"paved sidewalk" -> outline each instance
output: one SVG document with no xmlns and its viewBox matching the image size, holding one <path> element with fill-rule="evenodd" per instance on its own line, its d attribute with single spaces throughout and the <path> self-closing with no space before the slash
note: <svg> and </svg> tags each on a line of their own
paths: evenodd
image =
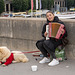
<svg viewBox="0 0 75 75">
<path fill-rule="evenodd" d="M 40 58 L 36 61 L 34 57 L 33 58 L 32 54 L 26 54 L 26 55 L 29 59 L 30 61 L 27 63 L 22 63 L 10 64 L 10 65 L 6 67 L 2 67 L 0 64 L 0 75 L 75 75 L 75 60 L 69 60 L 69 59 L 62 62 L 60 62 L 60 64 L 56 66 L 52 67 L 50 67 L 49 68 L 48 63 L 42 64 L 37 63 L 39 62 Z M 31 71 L 31 66 L 33 65 L 37 65 L 38 66 L 38 70 L 35 72 Z"/>
</svg>

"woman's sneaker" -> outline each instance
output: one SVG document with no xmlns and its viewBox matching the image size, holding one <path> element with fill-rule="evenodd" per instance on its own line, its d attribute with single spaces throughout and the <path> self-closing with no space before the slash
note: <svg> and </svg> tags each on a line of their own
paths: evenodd
<svg viewBox="0 0 75 75">
<path fill-rule="evenodd" d="M 47 65 L 52 66 L 54 66 L 59 64 L 59 61 L 55 59 L 54 59 Z"/>
<path fill-rule="evenodd" d="M 51 60 L 46 57 L 44 57 L 39 63 L 43 64 L 44 63 L 51 62 L 49 61 Z"/>
</svg>

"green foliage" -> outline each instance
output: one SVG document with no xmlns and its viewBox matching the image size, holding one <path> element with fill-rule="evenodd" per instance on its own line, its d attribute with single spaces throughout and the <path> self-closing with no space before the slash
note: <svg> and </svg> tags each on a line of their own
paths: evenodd
<svg viewBox="0 0 75 75">
<path fill-rule="evenodd" d="M 13 4 L 14 11 L 26 11 L 26 10 L 31 9 L 31 0 L 12 0 Z M 53 6 L 54 0 L 41 0 L 42 2 L 41 2 L 42 3 L 42 9 L 51 9 L 52 6 Z M 34 1 L 34 11 L 36 9 L 36 0 L 33 0 Z M 38 0 L 38 1 L 40 1 Z M 39 3 L 39 2 L 38 3 Z M 39 8 L 39 7 L 38 8 Z"/>
<path fill-rule="evenodd" d="M 47 9 L 47 0 L 41 0 L 42 2 L 42 9 Z"/>
<path fill-rule="evenodd" d="M 27 10 L 29 5 L 28 4 L 28 0 L 21 0 L 22 2 L 21 11 L 26 11 Z"/>
<path fill-rule="evenodd" d="M 51 9 L 52 5 L 53 7 L 54 1 L 55 0 L 41 0 L 42 5 L 42 9 Z M 34 1 L 34 11 L 36 8 L 36 0 L 32 0 Z M 30 4 L 29 9 L 31 9 L 31 0 L 27 0 L 29 1 L 29 6 Z M 39 4 L 39 0 L 38 1 L 38 9 L 40 5 Z"/>
<path fill-rule="evenodd" d="M 34 9 L 36 9 L 36 0 L 32 0 L 34 1 Z"/>
<path fill-rule="evenodd" d="M 0 0 L 0 15 L 3 11 L 4 13 L 4 0 Z"/>
<path fill-rule="evenodd" d="M 68 9 L 75 6 L 75 0 L 66 0 Z"/>
<path fill-rule="evenodd" d="M 28 6 L 29 4 L 28 9 L 31 9 L 31 0 L 28 0 Z"/>
<path fill-rule="evenodd" d="M 47 3 L 47 8 L 50 10 L 54 3 L 54 0 L 48 0 Z"/>
<path fill-rule="evenodd" d="M 41 0 L 42 2 L 42 9 L 49 9 L 50 10 L 54 3 L 54 0 Z"/>
<path fill-rule="evenodd" d="M 12 1 L 13 7 L 15 12 L 22 11 L 26 11 L 27 10 L 29 5 L 28 4 L 28 0 L 14 0 Z"/>
</svg>

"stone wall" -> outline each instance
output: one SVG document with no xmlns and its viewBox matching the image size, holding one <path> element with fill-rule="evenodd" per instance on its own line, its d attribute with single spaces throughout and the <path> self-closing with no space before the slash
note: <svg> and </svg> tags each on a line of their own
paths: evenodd
<svg viewBox="0 0 75 75">
<path fill-rule="evenodd" d="M 40 18 L 42 19 L 38 18 L 37 19 L 35 18 L 0 18 L 0 46 L 7 46 L 9 49 L 14 50 L 29 51 L 37 50 L 36 45 L 35 45 L 37 40 L 42 39 L 41 35 L 41 31 L 43 26 L 46 21 L 46 19 Z M 73 19 L 68 19 L 64 20 L 61 20 L 65 23 L 66 27 L 67 31 L 68 31 L 68 35 L 69 43 L 66 47 L 66 56 L 71 59 L 75 59 L 75 44 L 74 40 L 75 41 L 74 37 L 75 37 L 74 33 L 75 31 L 75 27 L 74 23 L 75 25 L 75 20 Z"/>
<path fill-rule="evenodd" d="M 74 59 L 75 59 L 75 19 L 66 19 L 68 20 L 63 20 L 66 26 L 67 31 L 68 33 L 68 37 L 69 43 L 66 47 L 66 51 L 65 49 L 67 58 Z"/>
</svg>

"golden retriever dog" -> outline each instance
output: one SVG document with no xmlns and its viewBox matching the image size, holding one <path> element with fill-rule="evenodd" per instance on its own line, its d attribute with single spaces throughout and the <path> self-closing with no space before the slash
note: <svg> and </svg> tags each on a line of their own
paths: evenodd
<svg viewBox="0 0 75 75">
<path fill-rule="evenodd" d="M 12 63 L 23 62 L 24 62 L 24 63 L 29 61 L 29 60 L 26 56 L 25 54 L 20 51 L 10 51 L 7 47 L 3 46 L 1 47 L 0 48 L 0 64 L 3 64 L 1 65 L 6 66 Z"/>
</svg>

